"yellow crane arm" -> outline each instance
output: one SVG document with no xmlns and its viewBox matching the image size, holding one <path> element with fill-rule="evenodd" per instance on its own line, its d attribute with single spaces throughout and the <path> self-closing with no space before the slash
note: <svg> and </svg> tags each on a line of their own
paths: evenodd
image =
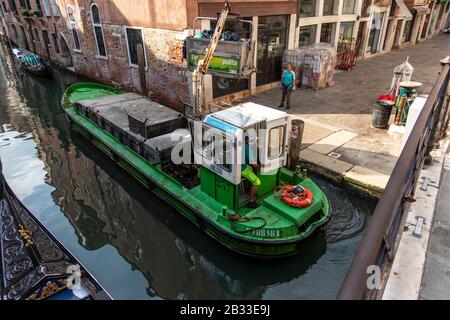
<svg viewBox="0 0 450 320">
<path fill-rule="evenodd" d="M 230 11 L 230 7 L 228 1 L 225 1 L 224 7 L 220 15 L 216 25 L 214 33 L 210 42 L 205 52 L 205 56 L 198 61 L 197 66 L 193 73 L 193 79 L 196 88 L 195 93 L 195 111 L 201 114 L 203 110 L 202 102 L 203 84 L 203 75 L 207 73 L 210 64 L 224 28 L 225 26 L 226 20 Z"/>
<path fill-rule="evenodd" d="M 202 62 L 203 63 L 199 63 L 199 71 L 205 74 L 207 73 L 211 60 L 213 56 L 222 33 L 225 26 L 226 20 L 228 15 L 230 11 L 230 7 L 227 0 L 217 22 L 215 30 L 211 40 L 208 47 L 205 51 L 205 56 Z"/>
</svg>

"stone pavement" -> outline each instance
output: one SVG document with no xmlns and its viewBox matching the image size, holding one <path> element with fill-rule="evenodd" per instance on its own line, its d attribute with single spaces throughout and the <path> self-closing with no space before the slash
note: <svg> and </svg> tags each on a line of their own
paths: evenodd
<svg viewBox="0 0 450 320">
<path fill-rule="evenodd" d="M 450 155 L 448 155 L 444 166 L 444 175 L 441 181 L 436 207 L 430 234 L 430 238 L 427 251 L 419 298 L 429 300 L 450 300 L 450 250 L 449 246 L 450 240 L 450 184 Z"/>
<path fill-rule="evenodd" d="M 402 139 L 388 134 L 387 130 L 370 128 L 372 109 L 375 99 L 389 89 L 393 75 L 394 67 L 402 63 L 409 55 L 409 61 L 415 68 L 412 80 L 424 83 L 418 94 L 425 94 L 430 92 L 440 69 L 439 60 L 450 54 L 450 35 L 442 34 L 432 39 L 414 46 L 394 51 L 358 62 L 355 70 L 335 73 L 335 86 L 315 91 L 310 89 L 298 89 L 292 95 L 290 112 L 305 121 L 305 127 L 301 157 L 304 163 L 311 169 L 338 181 L 348 183 L 366 193 L 378 198 L 384 189 L 401 151 Z M 273 89 L 245 99 L 253 102 L 276 108 L 281 98 L 280 89 Z"/>
</svg>

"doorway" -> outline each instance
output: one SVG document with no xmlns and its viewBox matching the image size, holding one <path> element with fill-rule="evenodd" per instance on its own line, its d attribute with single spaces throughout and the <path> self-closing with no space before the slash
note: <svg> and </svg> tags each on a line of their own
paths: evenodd
<svg viewBox="0 0 450 320">
<path fill-rule="evenodd" d="M 401 41 L 401 37 L 402 25 L 404 20 L 398 20 L 397 24 L 396 29 L 394 40 L 394 45 L 393 47 L 397 49 L 399 48 Z"/>
<path fill-rule="evenodd" d="M 64 65 L 67 67 L 72 67 L 73 65 L 73 63 L 71 54 L 67 41 L 61 34 L 59 43 L 60 45 L 60 54 L 64 61 Z"/>
<path fill-rule="evenodd" d="M 369 39 L 366 53 L 374 53 L 378 52 L 381 33 L 383 27 L 384 17 L 385 13 L 384 13 L 377 12 L 373 14 L 373 16 L 371 28 L 369 35 Z"/>
<path fill-rule="evenodd" d="M 267 16 L 259 17 L 257 55 L 257 71 L 256 82 L 257 86 L 275 82 L 281 80 L 282 58 L 283 51 L 286 46 L 287 29 L 288 21 L 288 16 L 282 15 L 277 16 Z"/>
<path fill-rule="evenodd" d="M 362 58 L 364 54 L 364 50 L 365 36 L 367 22 L 365 21 L 361 21 L 363 22 L 360 22 L 358 31 L 357 40 L 357 56 L 360 58 Z"/>
</svg>

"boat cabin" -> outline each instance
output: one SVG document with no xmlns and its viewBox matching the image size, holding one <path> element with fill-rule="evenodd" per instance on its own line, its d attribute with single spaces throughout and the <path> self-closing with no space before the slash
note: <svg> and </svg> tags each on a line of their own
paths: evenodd
<svg viewBox="0 0 450 320">
<path fill-rule="evenodd" d="M 290 126 L 289 115 L 285 112 L 250 102 L 241 105 L 216 112 L 206 116 L 201 125 L 193 130 L 195 163 L 200 165 L 200 173 L 201 189 L 216 200 L 231 209 L 236 210 L 246 204 L 245 182 L 241 175 L 242 170 L 245 166 L 244 150 L 245 146 L 245 135 L 249 138 L 249 147 L 252 152 L 254 163 L 258 165 L 257 175 L 261 182 L 258 192 L 258 197 L 271 193 L 279 183 L 279 170 L 285 166 L 288 156 L 288 149 Z"/>
</svg>

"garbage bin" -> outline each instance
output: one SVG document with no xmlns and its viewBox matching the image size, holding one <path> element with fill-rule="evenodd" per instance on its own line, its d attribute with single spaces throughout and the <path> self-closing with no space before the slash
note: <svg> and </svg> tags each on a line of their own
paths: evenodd
<svg viewBox="0 0 450 320">
<path fill-rule="evenodd" d="M 377 100 L 376 103 L 373 108 L 372 121 L 372 127 L 381 129 L 385 129 L 388 128 L 390 116 L 393 108 L 395 104 L 395 102 L 390 100 Z"/>
</svg>

